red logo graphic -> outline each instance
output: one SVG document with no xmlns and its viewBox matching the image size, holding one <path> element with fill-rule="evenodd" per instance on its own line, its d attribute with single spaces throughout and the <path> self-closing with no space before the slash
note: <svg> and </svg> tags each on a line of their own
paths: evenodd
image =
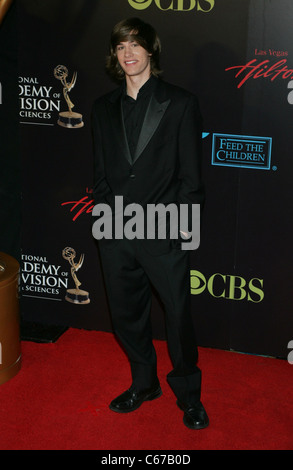
<svg viewBox="0 0 293 470">
<path fill-rule="evenodd" d="M 244 65 L 239 65 L 230 67 L 225 69 L 225 71 L 238 70 L 235 76 L 235 78 L 241 77 L 242 78 L 237 87 L 237 88 L 241 88 L 244 83 L 249 79 L 266 78 L 270 78 L 271 81 L 273 81 L 278 77 L 285 79 L 293 79 L 293 69 L 289 69 L 286 64 L 288 59 L 283 59 L 277 62 L 270 66 L 270 60 L 264 60 L 259 63 L 257 59 L 253 59 Z"/>
<path fill-rule="evenodd" d="M 94 206 L 94 199 L 91 199 L 91 196 L 84 196 L 84 197 L 78 200 L 69 201 L 61 203 L 61 206 L 71 205 L 70 212 L 71 212 L 75 213 L 72 219 L 74 222 L 80 215 L 84 213 L 89 214 L 91 213 Z M 93 192 L 92 191 L 87 189 L 88 194 L 89 193 Z"/>
</svg>

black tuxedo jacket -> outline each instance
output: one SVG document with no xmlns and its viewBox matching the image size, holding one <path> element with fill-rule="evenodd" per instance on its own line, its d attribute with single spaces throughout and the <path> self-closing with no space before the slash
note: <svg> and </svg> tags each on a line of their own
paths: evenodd
<svg viewBox="0 0 293 470">
<path fill-rule="evenodd" d="M 115 205 L 115 196 L 123 196 L 124 205 L 135 203 L 140 204 L 144 209 L 149 204 L 187 204 L 191 210 L 191 204 L 203 204 L 204 194 L 201 178 L 201 159 L 202 123 L 198 101 L 196 96 L 176 86 L 166 83 L 160 79 L 156 79 L 156 86 L 149 103 L 134 156 L 130 156 L 123 120 L 122 104 L 123 86 L 97 99 L 93 106 L 92 116 L 94 151 L 94 180 L 93 193 L 95 204 L 104 203 L 108 204 L 114 212 Z M 159 254 L 170 250 L 170 240 L 145 240 L 146 247 L 154 253 Z"/>
</svg>

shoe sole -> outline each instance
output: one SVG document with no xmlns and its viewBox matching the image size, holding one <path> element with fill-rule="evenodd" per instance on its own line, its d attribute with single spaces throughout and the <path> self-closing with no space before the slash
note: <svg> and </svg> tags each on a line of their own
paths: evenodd
<svg viewBox="0 0 293 470">
<path fill-rule="evenodd" d="M 160 389 L 146 396 L 146 397 L 142 402 L 138 404 L 134 407 L 129 410 L 122 410 L 118 409 L 110 404 L 109 407 L 112 411 L 120 413 L 129 413 L 136 410 L 146 401 L 151 401 L 155 399 L 160 397 L 162 394 L 162 390 Z"/>
<path fill-rule="evenodd" d="M 183 416 L 183 422 L 187 428 L 188 427 L 190 429 L 197 430 L 204 429 L 208 427 L 209 425 L 209 418 L 206 423 L 207 424 L 201 425 L 193 425 L 193 426 L 187 423 L 186 420 L 185 416 Z M 181 409 L 184 413 L 185 411 L 183 405 L 182 407 L 178 400 L 177 399 L 177 401 L 176 403 L 180 410 Z"/>
</svg>

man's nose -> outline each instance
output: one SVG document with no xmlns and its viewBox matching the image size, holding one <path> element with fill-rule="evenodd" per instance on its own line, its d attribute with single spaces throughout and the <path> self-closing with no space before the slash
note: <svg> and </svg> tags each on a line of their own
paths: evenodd
<svg viewBox="0 0 293 470">
<path fill-rule="evenodd" d="M 131 56 L 133 52 L 131 46 L 126 46 L 125 49 L 125 57 L 129 57 Z"/>
</svg>

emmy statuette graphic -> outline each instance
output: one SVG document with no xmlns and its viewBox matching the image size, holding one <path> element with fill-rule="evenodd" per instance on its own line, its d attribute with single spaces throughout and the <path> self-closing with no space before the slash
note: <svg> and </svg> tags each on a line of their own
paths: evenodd
<svg viewBox="0 0 293 470">
<path fill-rule="evenodd" d="M 71 111 L 74 106 L 68 95 L 69 93 L 75 85 L 77 76 L 77 72 L 74 72 L 72 79 L 70 83 L 67 82 L 68 73 L 68 69 L 63 65 L 57 65 L 54 70 L 54 75 L 56 79 L 60 80 L 63 86 L 63 94 L 66 101 L 68 107 L 68 111 L 60 112 L 59 115 L 58 124 L 63 127 L 70 128 L 79 128 L 84 126 L 82 118 L 82 114 Z"/>
<path fill-rule="evenodd" d="M 76 256 L 76 253 L 74 249 L 70 247 L 63 248 L 62 254 L 63 258 L 67 260 L 71 267 L 71 274 L 75 284 L 76 288 L 74 289 L 68 289 L 66 293 L 65 299 L 69 302 L 76 304 L 86 304 L 90 303 L 89 294 L 88 292 L 78 288 L 81 284 L 77 277 L 75 273 L 80 269 L 83 263 L 84 259 L 84 255 L 82 254 L 77 264 L 74 260 Z"/>
</svg>

